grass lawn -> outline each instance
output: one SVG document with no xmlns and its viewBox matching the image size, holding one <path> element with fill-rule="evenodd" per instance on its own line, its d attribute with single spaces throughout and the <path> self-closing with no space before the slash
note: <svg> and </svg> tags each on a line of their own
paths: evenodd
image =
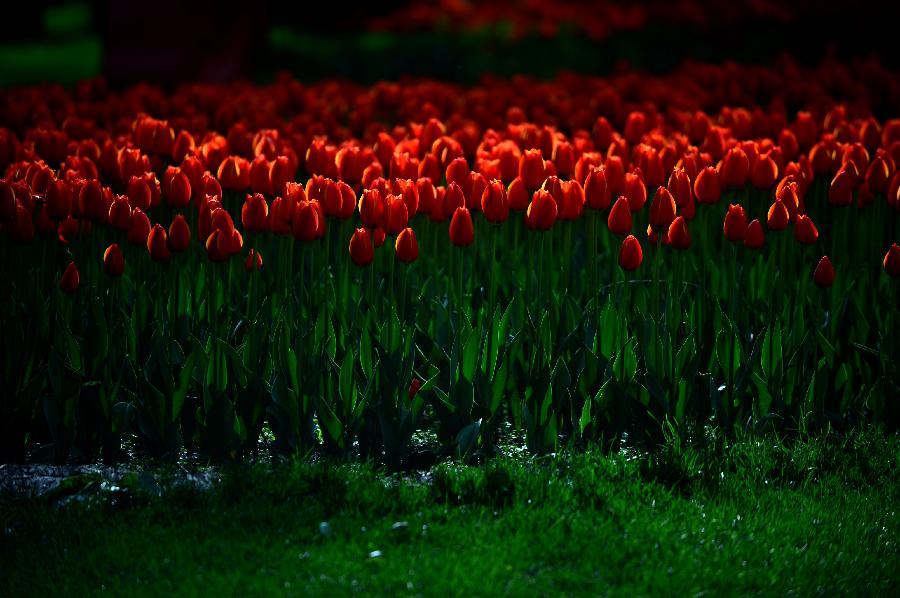
<svg viewBox="0 0 900 598">
<path fill-rule="evenodd" d="M 770 439 L 676 449 L 668 446 L 653 454 L 605 455 L 598 451 L 538 458 L 496 459 L 478 467 L 443 463 L 424 475 L 387 476 L 366 466 L 310 463 L 252 465 L 225 471 L 213 490 L 203 491 L 169 483 L 173 477 L 158 471 L 163 497 L 153 498 L 139 488 L 81 502 L 6 497 L 0 500 L 0 595 L 240 595 L 625 595 L 742 595 L 893 594 L 900 579 L 900 438 L 869 430 L 845 436 L 818 437 L 784 446 Z"/>
</svg>

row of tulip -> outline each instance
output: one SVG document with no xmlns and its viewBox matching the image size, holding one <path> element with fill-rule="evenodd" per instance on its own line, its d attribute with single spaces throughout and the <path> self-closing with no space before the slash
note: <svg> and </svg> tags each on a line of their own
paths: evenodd
<svg viewBox="0 0 900 598">
<path fill-rule="evenodd" d="M 255 130 L 237 116 L 227 135 L 174 128 L 170 121 L 134 113 L 128 132 L 116 126 L 128 103 L 86 86 L 63 102 L 41 103 L 0 132 L 0 247 L 3 344 L 0 413 L 3 460 L 42 456 L 118 459 L 128 438 L 155 457 L 175 458 L 185 449 L 224 460 L 259 450 L 261 436 L 278 452 L 304 452 L 320 444 L 333 455 L 357 454 L 400 467 L 417 429 L 434 429 L 445 451 L 491 450 L 505 425 L 521 430 L 533 452 L 553 450 L 562 442 L 649 440 L 690 431 L 711 420 L 727 435 L 740 428 L 790 430 L 867 419 L 898 425 L 897 315 L 899 248 L 900 120 L 882 121 L 837 103 L 818 114 L 801 110 L 789 121 L 779 109 L 721 108 L 718 113 L 641 110 L 612 119 L 598 115 L 589 131 L 532 124 L 518 110 L 498 104 L 508 123 L 499 131 L 451 117 L 395 126 L 359 140 L 314 136 L 297 152 L 303 132 L 274 128 Z M 187 114 L 202 115 L 218 110 L 198 89 L 169 100 Z M 10 115 L 31 89 L 7 95 L 2 114 Z"/>
</svg>

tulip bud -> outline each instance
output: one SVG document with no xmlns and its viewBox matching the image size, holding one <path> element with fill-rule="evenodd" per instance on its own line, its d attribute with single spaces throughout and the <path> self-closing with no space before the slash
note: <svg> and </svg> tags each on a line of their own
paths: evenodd
<svg viewBox="0 0 900 598">
<path fill-rule="evenodd" d="M 474 229 L 470 211 L 463 206 L 456 209 L 453 214 L 449 228 L 449 238 L 454 245 L 463 247 L 471 245 L 474 240 Z"/>
<path fill-rule="evenodd" d="M 586 179 L 584 188 L 585 198 L 588 207 L 594 210 L 604 210 L 608 208 L 611 202 L 611 192 L 607 180 L 606 169 L 603 167 L 599 168 L 592 168 L 588 174 Z"/>
<path fill-rule="evenodd" d="M 730 204 L 724 222 L 724 233 L 727 240 L 731 242 L 740 242 L 744 240 L 746 235 L 748 225 L 745 212 L 742 206 Z"/>
<path fill-rule="evenodd" d="M 841 168 L 831 182 L 828 193 L 828 200 L 829 204 L 837 206 L 850 206 L 853 201 L 853 182 L 851 176 L 845 168 Z"/>
<path fill-rule="evenodd" d="M 553 226 L 558 214 L 558 207 L 556 202 L 548 191 L 542 189 L 535 192 L 529 205 L 526 214 L 526 223 L 531 229 L 540 230 L 549 230 Z"/>
<path fill-rule="evenodd" d="M 191 195 L 191 187 L 190 182 L 186 174 L 179 169 L 169 181 L 167 192 L 167 200 L 169 205 L 175 208 L 184 208 L 190 203 Z"/>
<path fill-rule="evenodd" d="M 465 187 L 470 170 L 465 158 L 460 157 L 452 160 L 448 165 L 445 172 L 446 179 L 448 187 L 452 183 L 456 183 L 461 189 Z"/>
<path fill-rule="evenodd" d="M 105 273 L 111 276 L 116 277 L 123 274 L 125 267 L 125 262 L 123 254 L 119 245 L 117 244 L 112 244 L 104 251 L 103 261 L 103 265 Z"/>
<path fill-rule="evenodd" d="M 286 156 L 282 155 L 277 157 L 271 163 L 269 167 L 269 187 L 274 195 L 280 195 L 284 193 L 287 183 L 292 182 L 295 175 L 295 164 Z"/>
<path fill-rule="evenodd" d="M 132 225 L 132 209 L 126 196 L 115 196 L 108 210 L 108 219 L 113 228 L 122 231 L 128 231 Z"/>
<path fill-rule="evenodd" d="M 794 229 L 794 233 L 796 240 L 802 244 L 811 245 L 817 241 L 818 235 L 818 231 L 813 222 L 807 215 L 802 214 L 797 217 Z"/>
<path fill-rule="evenodd" d="M 385 208 L 384 201 L 380 191 L 373 189 L 365 189 L 359 200 L 358 207 L 361 223 L 368 228 L 374 228 L 381 225 L 383 215 Z"/>
<path fill-rule="evenodd" d="M 191 238 L 191 232 L 188 224 L 182 214 L 177 214 L 170 225 L 168 233 L 168 246 L 171 251 L 177 253 L 183 252 L 189 247 Z"/>
<path fill-rule="evenodd" d="M 253 232 L 264 232 L 267 228 L 269 208 L 264 196 L 259 193 L 252 195 L 247 194 L 241 213 L 242 224 L 246 230 Z"/>
<path fill-rule="evenodd" d="M 395 243 L 395 250 L 397 258 L 402 262 L 407 263 L 411 263 L 417 259 L 419 251 L 418 244 L 415 233 L 412 228 L 404 228 L 397 237 Z M 466 208 L 459 208 L 463 210 Z"/>
<path fill-rule="evenodd" d="M 296 206 L 292 224 L 292 228 L 293 234 L 296 239 L 304 242 L 308 242 L 318 238 L 319 224 L 320 214 L 311 201 L 301 201 Z"/>
<path fill-rule="evenodd" d="M 494 223 L 499 223 L 507 220 L 509 213 L 509 207 L 506 195 L 506 188 L 500 180 L 495 179 L 486 187 L 482 194 L 481 201 L 481 209 L 488 221 Z"/>
<path fill-rule="evenodd" d="M 78 270 L 74 263 L 75 262 L 70 262 L 66 268 L 60 280 L 60 287 L 62 291 L 68 294 L 73 294 L 78 290 L 80 283 L 80 275 Z"/>
<path fill-rule="evenodd" d="M 138 246 L 146 244 L 151 230 L 151 225 L 149 219 L 143 211 L 139 208 L 134 208 L 131 215 L 131 222 L 127 237 L 129 244 Z"/>
<path fill-rule="evenodd" d="M 744 241 L 744 245 L 749 249 L 758 250 L 764 245 L 764 234 L 761 223 L 756 219 L 755 219 L 749 223 Z"/>
<path fill-rule="evenodd" d="M 386 237 L 386 233 L 383 228 L 378 227 L 374 231 L 373 236 L 374 246 L 376 249 L 380 247 L 384 244 Z"/>
<path fill-rule="evenodd" d="M 748 175 L 750 166 L 749 159 L 744 151 L 739 148 L 735 147 L 728 150 L 720 164 L 720 174 L 722 186 L 726 188 L 739 188 L 745 185 Z"/>
<path fill-rule="evenodd" d="M 402 198 L 395 195 L 389 195 L 386 199 L 384 208 L 383 227 L 388 234 L 395 235 L 399 234 L 408 225 L 408 209 L 407 205 Z"/>
<path fill-rule="evenodd" d="M 515 211 L 523 211 L 527 209 L 529 204 L 529 196 L 521 177 L 516 177 L 510 184 L 507 193 L 507 198 L 510 208 Z"/>
<path fill-rule="evenodd" d="M 540 150 L 536 149 L 531 149 L 525 151 L 520 159 L 519 170 L 519 175 L 526 189 L 530 191 L 538 189 L 541 185 L 546 177 L 545 168 L 545 164 Z"/>
<path fill-rule="evenodd" d="M 654 196 L 650 209 L 650 226 L 654 229 L 667 229 L 672 222 L 674 221 L 677 207 L 673 198 L 666 187 L 659 186 Z"/>
<path fill-rule="evenodd" d="M 647 192 L 640 171 L 626 174 L 624 180 L 624 188 L 623 195 L 628 198 L 630 212 L 635 213 L 640 212 L 643 208 L 647 199 Z"/>
<path fill-rule="evenodd" d="M 411 382 L 410 386 L 408 390 L 408 400 L 412 401 L 420 389 L 422 385 L 420 380 L 416 377 L 414 377 Z"/>
<path fill-rule="evenodd" d="M 147 238 L 147 245 L 150 256 L 154 261 L 164 261 L 170 258 L 170 252 L 167 241 L 167 232 L 161 224 L 154 225 Z"/>
<path fill-rule="evenodd" d="M 72 208 L 72 193 L 66 181 L 62 180 L 54 180 L 48 187 L 46 191 L 45 198 L 48 216 L 55 221 L 60 222 L 64 220 L 71 214 Z"/>
<path fill-rule="evenodd" d="M 642 261 L 643 257 L 642 249 L 639 242 L 636 237 L 632 235 L 628 235 L 621 244 L 618 259 L 619 266 L 625 271 L 634 271 L 639 267 Z"/>
<path fill-rule="evenodd" d="M 352 235 L 349 245 L 349 251 L 351 259 L 356 266 L 363 267 L 371 264 L 374 259 L 374 249 L 371 235 L 368 229 L 364 228 L 357 228 Z"/>
<path fill-rule="evenodd" d="M 620 235 L 628 235 L 633 223 L 628 198 L 624 196 L 620 196 L 613 205 L 608 217 L 608 228 L 613 234 Z"/>
<path fill-rule="evenodd" d="M 687 227 L 685 218 L 682 216 L 677 216 L 668 227 L 667 237 L 669 245 L 678 250 L 686 250 L 690 248 L 691 244 L 691 238 Z"/>
<path fill-rule="evenodd" d="M 772 158 L 769 153 L 762 155 L 754 162 L 751 173 L 751 183 L 755 188 L 764 190 L 770 188 L 774 183 L 778 175 L 778 167 Z"/>
<path fill-rule="evenodd" d="M 816 285 L 822 288 L 827 288 L 833 285 L 835 278 L 835 272 L 832 264 L 830 260 L 827 256 L 823 256 L 818 263 L 815 269 L 813 276 Z"/>
<path fill-rule="evenodd" d="M 245 270 L 248 272 L 261 270 L 263 263 L 263 259 L 261 254 L 253 248 L 251 248 L 245 260 Z"/>
<path fill-rule="evenodd" d="M 683 168 L 675 168 L 672 172 L 668 181 L 667 188 L 675 201 L 677 208 L 681 211 L 690 204 L 693 197 L 693 193 L 689 177 Z"/>
<path fill-rule="evenodd" d="M 900 276 L 900 247 L 897 243 L 893 243 L 885 255 L 883 262 L 883 266 L 886 273 L 890 276 L 895 277 Z"/>
<path fill-rule="evenodd" d="M 713 204 L 718 202 L 720 197 L 720 185 L 718 175 L 713 167 L 704 167 L 698 174 L 694 183 L 694 192 L 698 203 L 705 204 Z"/>
<path fill-rule="evenodd" d="M 776 231 L 781 231 L 786 229 L 789 223 L 790 218 L 790 214 L 783 201 L 776 199 L 770 207 L 768 211 L 767 220 L 767 226 L 769 230 Z"/>
</svg>

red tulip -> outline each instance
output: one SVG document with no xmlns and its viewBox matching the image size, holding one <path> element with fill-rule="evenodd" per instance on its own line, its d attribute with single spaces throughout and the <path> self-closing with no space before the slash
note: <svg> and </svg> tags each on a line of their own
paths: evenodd
<svg viewBox="0 0 900 598">
<path fill-rule="evenodd" d="M 412 218 L 418 212 L 418 192 L 416 184 L 413 180 L 405 179 L 395 179 L 393 182 L 393 193 L 401 198 L 407 207 L 408 218 Z"/>
<path fill-rule="evenodd" d="M 506 195 L 506 188 L 500 180 L 494 179 L 485 189 L 481 198 L 481 209 L 488 221 L 494 223 L 499 223 L 507 220 L 509 213 L 509 207 Z"/>
<path fill-rule="evenodd" d="M 26 243 L 32 241 L 35 235 L 35 229 L 32 215 L 22 204 L 17 204 L 15 210 L 15 215 L 8 230 L 13 241 L 21 243 Z M 55 232 L 55 226 L 53 228 Z"/>
<path fill-rule="evenodd" d="M 585 199 L 588 207 L 594 210 L 604 210 L 608 208 L 611 202 L 611 191 L 608 184 L 605 166 L 599 168 L 592 168 L 586 177 L 584 188 Z"/>
<path fill-rule="evenodd" d="M 510 184 L 507 193 L 507 198 L 510 208 L 515 211 L 523 211 L 527 209 L 529 205 L 529 196 L 521 177 L 516 177 Z"/>
<path fill-rule="evenodd" d="M 776 231 L 781 231 L 786 229 L 789 223 L 790 218 L 790 214 L 783 201 L 776 199 L 770 207 L 768 211 L 767 220 L 767 226 L 769 230 Z"/>
<path fill-rule="evenodd" d="M 628 198 L 624 196 L 620 196 L 613 205 L 608 217 L 608 228 L 613 234 L 622 235 L 628 235 L 632 227 L 633 223 Z"/>
<path fill-rule="evenodd" d="M 468 163 L 463 156 L 452 160 L 447 166 L 445 173 L 446 180 L 448 187 L 451 183 L 455 183 L 461 187 L 459 188 L 464 188 L 470 171 Z"/>
<path fill-rule="evenodd" d="M 818 263 L 815 269 L 813 276 L 816 285 L 822 288 L 828 288 L 834 283 L 835 277 L 835 272 L 832 264 L 830 260 L 827 256 L 823 256 Z"/>
<path fill-rule="evenodd" d="M 179 169 L 170 179 L 167 191 L 167 200 L 169 205 L 175 208 L 184 208 L 190 203 L 191 195 L 191 187 L 190 182 L 186 174 Z"/>
<path fill-rule="evenodd" d="M 171 251 L 177 253 L 184 251 L 189 247 L 191 238 L 191 231 L 183 215 L 177 214 L 170 225 L 168 233 L 168 246 Z"/>
<path fill-rule="evenodd" d="M 797 217 L 794 229 L 794 233 L 796 240 L 802 244 L 811 245 L 817 241 L 818 235 L 818 231 L 813 222 L 807 215 L 802 214 Z"/>
<path fill-rule="evenodd" d="M 759 220 L 755 219 L 748 224 L 744 241 L 744 245 L 749 249 L 758 250 L 764 245 L 764 234 L 762 226 Z"/>
<path fill-rule="evenodd" d="M 402 262 L 407 263 L 411 263 L 417 259 L 419 251 L 416 236 L 412 228 L 404 228 L 397 237 L 395 243 L 395 250 L 397 258 Z M 465 210 L 465 208 L 459 208 L 459 210 Z M 454 220 L 456 219 L 454 214 Z"/>
<path fill-rule="evenodd" d="M 15 218 L 17 203 L 15 192 L 11 184 L 5 180 L 0 180 L 0 222 L 8 222 Z"/>
<path fill-rule="evenodd" d="M 104 199 L 104 191 L 98 179 L 93 179 L 85 182 L 80 190 L 78 200 L 80 211 L 83 216 L 93 221 L 103 220 L 108 214 L 108 208 Z"/>
<path fill-rule="evenodd" d="M 751 181 L 754 187 L 758 189 L 769 189 L 774 183 L 778 175 L 778 168 L 775 162 L 769 153 L 762 155 L 754 162 L 751 172 Z"/>
<path fill-rule="evenodd" d="M 356 266 L 362 267 L 371 264 L 374 259 L 374 248 L 371 234 L 367 228 L 357 228 L 352 235 L 349 245 L 349 251 L 351 259 Z"/>
<path fill-rule="evenodd" d="M 728 150 L 720 164 L 720 174 L 722 186 L 729 188 L 739 188 L 745 185 L 749 173 L 750 165 L 749 160 L 745 152 L 739 148 L 735 147 Z"/>
<path fill-rule="evenodd" d="M 297 204 L 292 223 L 292 229 L 293 235 L 296 239 L 304 242 L 308 242 L 318 238 L 320 214 L 311 201 L 302 201 Z"/>
<path fill-rule="evenodd" d="M 78 270 L 74 263 L 75 262 L 70 262 L 66 268 L 60 280 L 60 287 L 62 291 L 68 294 L 73 294 L 78 290 L 80 283 L 80 275 Z"/>
<path fill-rule="evenodd" d="M 529 205 L 526 214 L 526 223 L 530 228 L 538 230 L 547 230 L 551 229 L 558 215 L 558 207 L 556 202 L 548 191 L 542 189 L 535 192 Z"/>
<path fill-rule="evenodd" d="M 474 229 L 470 211 L 463 206 L 456 209 L 453 214 L 449 228 L 449 236 L 451 241 L 454 245 L 463 247 L 471 245 L 474 240 Z"/>
<path fill-rule="evenodd" d="M 691 244 L 691 238 L 687 227 L 685 218 L 682 216 L 677 216 L 668 227 L 667 237 L 669 245 L 678 250 L 686 250 L 690 248 Z"/>
<path fill-rule="evenodd" d="M 837 206 L 848 206 L 852 204 L 853 200 L 853 182 L 851 176 L 845 168 L 841 168 L 831 182 L 828 193 L 828 200 L 829 204 Z"/>
<path fill-rule="evenodd" d="M 388 234 L 395 235 L 399 234 L 408 225 L 408 209 L 407 205 L 402 198 L 395 195 L 388 195 L 386 199 L 383 220 L 383 227 Z"/>
<path fill-rule="evenodd" d="M 672 172 L 668 181 L 667 188 L 671 194 L 675 201 L 676 205 L 681 213 L 688 205 L 692 203 L 693 193 L 690 180 L 684 168 L 675 168 Z"/>
<path fill-rule="evenodd" d="M 643 257 L 642 249 L 639 242 L 635 236 L 630 235 L 625 238 L 620 247 L 618 258 L 619 266 L 626 271 L 632 271 L 637 269 L 641 264 Z"/>
<path fill-rule="evenodd" d="M 117 244 L 112 244 L 104 251 L 103 261 L 103 265 L 105 273 L 111 276 L 116 277 L 123 274 L 125 267 L 125 262 L 123 254 L 119 245 Z"/>
<path fill-rule="evenodd" d="M 55 180 L 48 186 L 45 196 L 45 200 L 49 217 L 55 221 L 59 222 L 64 220 L 71 214 L 72 208 L 72 192 L 65 180 Z"/>
<path fill-rule="evenodd" d="M 269 167 L 269 180 L 271 192 L 276 195 L 280 195 L 285 192 L 285 188 L 288 183 L 293 181 L 295 174 L 295 166 L 288 157 L 282 155 L 275 158 L 271 163 Z"/>
<path fill-rule="evenodd" d="M 259 193 L 252 195 L 247 194 L 241 213 L 241 218 L 244 228 L 252 232 L 262 232 L 267 229 L 268 221 L 269 208 L 264 196 Z"/>
<path fill-rule="evenodd" d="M 666 187 L 660 186 L 657 189 L 651 204 L 649 222 L 651 227 L 655 229 L 667 229 L 674 220 L 676 213 L 676 204 L 672 196 Z"/>
<path fill-rule="evenodd" d="M 373 236 L 374 246 L 376 249 L 380 247 L 384 244 L 386 238 L 386 234 L 383 228 L 378 227 L 374 231 Z"/>
<path fill-rule="evenodd" d="M 255 249 L 251 248 L 249 251 L 244 263 L 246 272 L 248 272 L 261 270 L 263 263 L 262 255 Z"/>
<path fill-rule="evenodd" d="M 113 201 L 110 205 L 108 212 L 108 219 L 113 228 L 122 231 L 128 231 L 132 225 L 132 210 L 127 197 L 119 195 L 114 197 Z"/>
<path fill-rule="evenodd" d="M 580 183 L 576 180 L 569 180 L 560 182 L 562 201 L 558 203 L 559 219 L 572 221 L 580 218 L 583 212 L 585 202 L 584 191 Z"/>
<path fill-rule="evenodd" d="M 149 219 L 143 211 L 139 208 L 134 208 L 131 215 L 131 222 L 127 237 L 129 244 L 138 246 L 146 244 L 151 230 L 151 225 Z"/>
<path fill-rule="evenodd" d="M 694 183 L 694 192 L 698 203 L 705 204 L 713 204 L 718 202 L 721 194 L 719 179 L 715 169 L 712 167 L 704 167 L 698 174 Z"/>
<path fill-rule="evenodd" d="M 151 258 L 155 261 L 164 261 L 170 258 L 170 252 L 167 241 L 167 234 L 165 228 L 159 224 L 154 225 L 147 238 L 147 247 Z"/>
<path fill-rule="evenodd" d="M 746 235 L 748 225 L 745 212 L 742 206 L 731 204 L 725 217 L 724 224 L 724 233 L 727 240 L 731 242 L 740 242 L 744 240 Z"/>
<path fill-rule="evenodd" d="M 539 149 L 531 149 L 525 151 L 520 159 L 519 170 L 519 175 L 526 189 L 530 191 L 538 189 L 541 185 L 546 177 L 545 166 L 544 160 Z"/>
<path fill-rule="evenodd" d="M 900 247 L 897 243 L 893 243 L 885 255 L 883 262 L 883 266 L 886 273 L 890 276 L 895 277 L 900 275 Z"/>
<path fill-rule="evenodd" d="M 642 210 L 647 200 L 647 192 L 640 171 L 632 173 L 625 174 L 623 195 L 628 198 L 629 206 L 631 212 L 636 213 Z"/>
<path fill-rule="evenodd" d="M 380 191 L 373 189 L 367 189 L 363 191 L 358 203 L 358 209 L 361 221 L 364 226 L 368 228 L 375 228 L 381 224 L 385 208 L 383 198 Z"/>
</svg>

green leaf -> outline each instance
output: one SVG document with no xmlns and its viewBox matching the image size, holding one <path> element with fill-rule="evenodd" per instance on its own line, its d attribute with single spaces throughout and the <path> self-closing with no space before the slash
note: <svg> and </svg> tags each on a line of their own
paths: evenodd
<svg viewBox="0 0 900 598">
<path fill-rule="evenodd" d="M 579 419 L 579 430 L 582 435 L 585 430 L 591 422 L 591 410 L 592 400 L 588 397 L 585 401 L 582 410 L 581 415 Z"/>
<path fill-rule="evenodd" d="M 340 368 L 339 377 L 339 391 L 342 403 L 349 411 L 352 407 L 352 399 L 351 392 L 353 388 L 353 371 L 355 362 L 353 352 L 348 349 L 345 354 L 343 362 Z"/>
<path fill-rule="evenodd" d="M 368 327 L 364 327 L 362 333 L 360 340 L 360 344 L 359 359 L 361 368 L 367 379 L 372 378 L 372 347 L 371 338 L 368 331 Z"/>
</svg>

